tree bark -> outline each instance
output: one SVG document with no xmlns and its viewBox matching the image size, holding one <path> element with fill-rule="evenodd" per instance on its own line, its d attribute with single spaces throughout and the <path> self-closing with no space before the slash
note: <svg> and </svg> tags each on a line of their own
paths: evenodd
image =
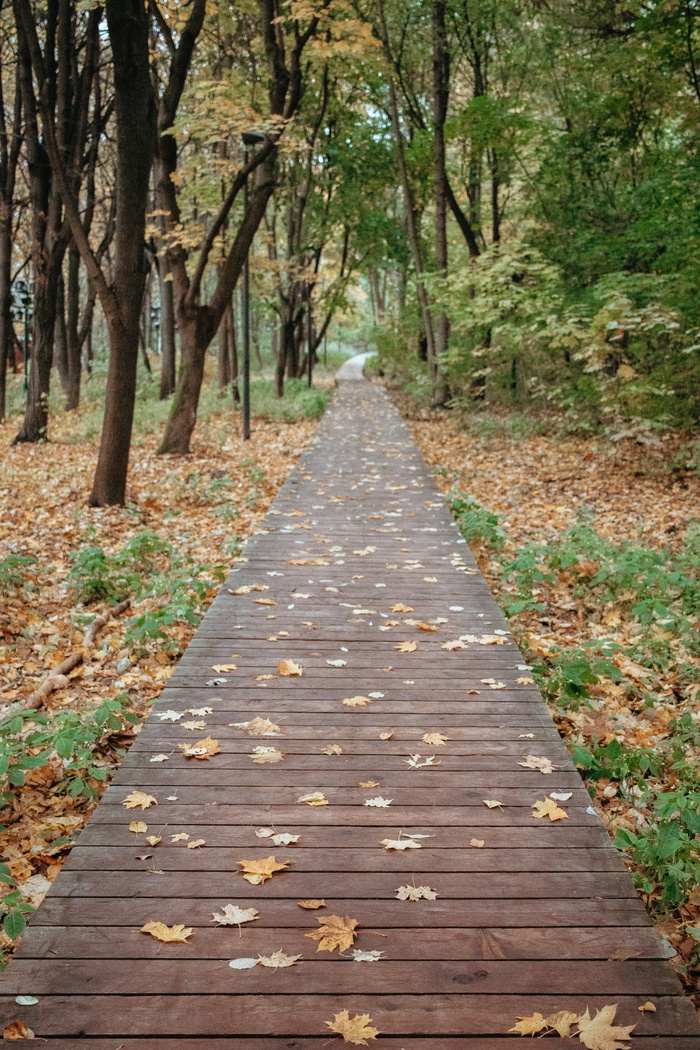
<svg viewBox="0 0 700 1050">
<path fill-rule="evenodd" d="M 54 331 L 53 363 L 57 369 L 64 394 L 68 392 L 68 362 L 67 337 L 65 311 L 65 282 L 63 273 L 61 272 L 57 281 L 56 312 Z"/>
<path fill-rule="evenodd" d="M 67 375 L 64 389 L 66 394 L 66 411 L 73 411 L 79 407 L 81 387 L 81 354 L 80 331 L 80 254 L 73 243 L 68 250 L 68 277 L 66 289 L 66 355 Z"/>
<path fill-rule="evenodd" d="M 447 113 L 450 67 L 449 54 L 447 46 L 444 0 L 433 0 L 432 9 L 433 51 L 433 106 L 434 128 L 433 152 L 434 156 L 435 194 L 436 262 L 439 275 L 443 278 L 447 277 L 448 257 L 447 224 L 447 184 L 444 127 Z M 433 403 L 437 405 L 444 404 L 447 394 L 441 371 L 440 355 L 446 353 L 449 336 L 449 319 L 443 310 L 435 317 L 434 342 L 432 357 L 428 346 L 428 361 L 432 390 Z"/>
<path fill-rule="evenodd" d="M 166 400 L 173 394 L 176 384 L 176 338 L 172 279 L 169 279 L 167 260 L 163 252 L 158 258 L 159 289 L 160 293 L 161 353 L 160 400 Z"/>
<path fill-rule="evenodd" d="M 110 355 L 102 438 L 90 501 L 93 506 L 124 504 L 135 401 L 140 319 L 146 276 L 145 253 L 145 233 L 150 174 L 155 144 L 155 108 L 150 76 L 149 29 L 147 12 L 141 0 L 106 0 L 106 16 L 114 62 L 117 172 L 114 275 L 111 291 L 103 288 L 103 303 L 109 331 Z"/>
</svg>

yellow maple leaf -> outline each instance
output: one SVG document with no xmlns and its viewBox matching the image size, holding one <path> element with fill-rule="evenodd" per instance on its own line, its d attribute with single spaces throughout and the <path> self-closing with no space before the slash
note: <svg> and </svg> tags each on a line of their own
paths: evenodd
<svg viewBox="0 0 700 1050">
<path fill-rule="evenodd" d="M 400 602 L 392 606 L 391 607 L 390 611 L 396 613 L 408 613 L 414 611 L 413 607 L 408 606 Z"/>
<path fill-rule="evenodd" d="M 237 669 L 237 665 L 232 663 L 222 664 L 211 665 L 213 670 L 219 673 L 226 673 Z"/>
<path fill-rule="evenodd" d="M 303 671 L 302 666 L 290 659 L 285 659 L 278 661 L 278 670 L 281 676 L 301 676 Z"/>
<path fill-rule="evenodd" d="M 554 799 L 547 797 L 543 800 L 535 801 L 532 816 L 539 819 L 547 817 L 553 822 L 563 819 L 568 819 L 568 813 L 559 807 Z"/>
<path fill-rule="evenodd" d="M 446 736 L 437 732 L 425 733 L 422 738 L 423 742 L 431 746 L 443 746 L 449 738 Z"/>
<path fill-rule="evenodd" d="M 193 929 L 180 924 L 169 927 L 165 923 L 154 921 L 149 921 L 141 928 L 141 932 L 149 934 L 158 940 L 167 943 L 187 943 L 189 936 L 193 933 Z"/>
<path fill-rule="evenodd" d="M 266 606 L 276 606 L 277 602 L 271 598 L 260 598 L 254 600 L 254 603 Z"/>
<path fill-rule="evenodd" d="M 182 744 L 178 745 L 180 749 L 186 757 L 192 757 L 201 760 L 208 760 L 211 756 L 221 752 L 219 742 L 211 737 L 208 737 L 198 741 L 194 745 Z"/>
<path fill-rule="evenodd" d="M 297 902 L 299 907 L 306 910 L 316 910 L 321 907 L 325 907 L 326 903 L 325 899 L 309 899 L 305 900 L 300 900 Z"/>
<path fill-rule="evenodd" d="M 234 590 L 229 589 L 229 593 L 237 596 L 246 595 L 252 592 L 261 592 L 269 589 L 269 585 L 259 584 L 254 584 L 250 585 L 243 585 Z"/>
<path fill-rule="evenodd" d="M 343 705 L 351 707 L 360 707 L 369 705 L 372 702 L 370 698 L 365 696 L 354 696 L 352 697 L 343 699 Z"/>
<path fill-rule="evenodd" d="M 380 786 L 379 782 L 376 782 L 372 780 L 368 780 L 370 781 L 359 782 L 359 786 L 362 788 L 376 788 Z"/>
<path fill-rule="evenodd" d="M 292 956 L 285 954 L 282 950 L 278 950 L 270 956 L 258 956 L 257 965 L 278 969 L 279 968 L 285 968 L 293 965 L 302 957 L 301 954 Z"/>
<path fill-rule="evenodd" d="M 479 849 L 484 847 L 484 840 L 477 839 L 476 837 L 471 838 L 469 843 L 470 847 Z"/>
<path fill-rule="evenodd" d="M 549 758 L 531 755 L 527 754 L 524 761 L 519 763 L 520 767 L 537 770 L 543 774 L 551 774 L 556 769 Z"/>
<path fill-rule="evenodd" d="M 280 726 L 276 724 L 269 719 L 256 716 L 256 717 L 247 722 L 230 724 L 231 726 L 241 730 L 247 731 L 251 735 L 263 736 L 270 735 L 275 735 L 282 732 Z"/>
<path fill-rule="evenodd" d="M 143 811 L 153 805 L 157 805 L 157 801 L 155 797 L 139 790 L 132 791 L 123 801 L 122 805 L 129 810 L 140 807 Z"/>
<path fill-rule="evenodd" d="M 332 1031 L 343 1036 L 344 1040 L 355 1045 L 367 1045 L 367 1039 L 375 1039 L 381 1032 L 372 1026 L 370 1014 L 355 1015 L 351 1018 L 347 1009 L 335 1014 L 333 1021 L 324 1022 Z"/>
<path fill-rule="evenodd" d="M 439 629 L 438 626 L 429 624 L 422 621 L 417 621 L 415 626 L 422 630 L 426 632 L 435 632 Z"/>
<path fill-rule="evenodd" d="M 405 641 L 400 643 L 393 648 L 398 651 L 404 653 L 411 653 L 417 650 L 418 647 L 416 642 L 412 641 Z"/>
<path fill-rule="evenodd" d="M 317 792 L 309 793 L 302 796 L 297 799 L 297 802 L 304 803 L 313 807 L 320 807 L 328 805 L 329 801 L 322 792 L 318 791 Z"/>
<path fill-rule="evenodd" d="M 503 805 L 500 801 L 484 799 L 483 802 L 486 807 L 490 809 L 503 809 Z"/>
<path fill-rule="evenodd" d="M 192 850 L 200 848 L 206 844 L 205 839 L 196 839 L 188 841 L 186 848 Z"/>
<path fill-rule="evenodd" d="M 284 870 L 289 867 L 290 861 L 281 862 L 277 862 L 274 856 L 259 860 L 242 860 L 238 862 L 244 879 L 253 885 L 260 885 L 273 876 L 276 871 Z"/>
<path fill-rule="evenodd" d="M 548 1021 L 540 1012 L 535 1012 L 533 1015 L 525 1017 L 519 1017 L 516 1024 L 508 1031 L 523 1035 L 534 1035 L 549 1027 Z"/>
<path fill-rule="evenodd" d="M 614 1026 L 612 1022 L 614 1021 L 617 1008 L 617 1004 L 603 1006 L 592 1019 L 588 1009 L 578 1020 L 578 1037 L 583 1045 L 590 1050 L 625 1050 L 625 1045 L 618 1041 L 622 1039 L 628 1040 L 632 1031 L 636 1026 Z"/>
<path fill-rule="evenodd" d="M 569 1038 L 571 1035 L 571 1027 L 578 1022 L 580 1016 L 570 1011 L 561 1011 L 552 1015 L 547 1018 L 547 1025 L 558 1033 L 561 1038 Z"/>
<path fill-rule="evenodd" d="M 321 749 L 321 753 L 331 756 L 335 755 L 339 755 L 343 753 L 343 750 L 341 746 L 337 744 L 329 744 Z"/>
<path fill-rule="evenodd" d="M 343 918 L 336 915 L 328 915 L 316 919 L 320 924 L 320 928 L 306 933 L 306 937 L 318 941 L 317 951 L 341 952 L 352 946 L 357 935 L 354 931 L 358 925 L 358 921 L 347 916 Z"/>
<path fill-rule="evenodd" d="M 280 750 L 273 746 L 257 746 L 249 756 L 255 764 L 260 764 L 277 763 L 283 760 L 284 755 Z"/>
</svg>

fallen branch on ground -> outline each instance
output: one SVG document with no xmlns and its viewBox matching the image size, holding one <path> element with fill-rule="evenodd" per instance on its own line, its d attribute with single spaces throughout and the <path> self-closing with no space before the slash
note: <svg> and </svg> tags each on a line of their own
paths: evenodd
<svg viewBox="0 0 700 1050">
<path fill-rule="evenodd" d="M 17 701 L 1 712 L 3 716 L 11 710 L 28 710 L 41 707 L 48 696 L 54 691 L 67 685 L 68 681 L 67 675 L 84 660 L 94 646 L 96 638 L 100 630 L 113 618 L 119 615 L 132 605 L 132 598 L 127 598 L 113 608 L 96 617 L 87 629 L 84 635 L 82 648 L 69 656 L 53 669 L 41 685 L 28 696 Z"/>
</svg>

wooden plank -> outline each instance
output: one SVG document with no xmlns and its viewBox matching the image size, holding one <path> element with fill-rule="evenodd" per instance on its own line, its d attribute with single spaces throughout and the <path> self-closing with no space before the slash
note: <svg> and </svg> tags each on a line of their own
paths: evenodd
<svg viewBox="0 0 700 1050">
<path fill-rule="evenodd" d="M 233 971 L 224 959 L 180 959 L 178 945 L 163 945 L 160 958 L 113 960 L 109 967 L 95 967 L 93 959 L 16 959 L 3 984 L 7 994 L 68 995 L 89 991 L 89 995 L 174 996 L 186 992 L 190 995 L 264 995 L 272 992 L 275 996 L 322 995 L 330 986 L 337 995 L 372 995 L 381 981 L 382 994 L 397 996 L 419 995 L 429 986 L 432 994 L 448 997 L 461 996 L 475 988 L 480 995 L 496 996 L 505 988 L 512 995 L 548 995 L 665 996 L 677 993 L 678 981 L 670 966 L 653 961 L 635 959 L 624 962 L 540 960 L 535 968 L 519 961 L 499 960 L 415 960 L 399 962 L 391 960 L 391 939 L 381 939 L 375 934 L 361 934 L 357 942 L 364 950 L 379 949 L 388 956 L 378 964 L 354 963 L 351 959 L 314 951 L 315 944 L 299 934 L 288 933 L 285 938 L 277 937 L 276 948 L 301 957 L 306 962 L 274 971 L 260 965 L 244 971 Z M 230 959 L 248 955 L 249 947 L 229 931 L 219 931 L 220 939 L 228 941 Z"/>
<path fill-rule="evenodd" d="M 388 1036 L 435 1036 L 436 1030 L 446 1036 L 458 1036 L 466 1031 L 472 1036 L 503 1036 L 518 1017 L 539 1011 L 545 1016 L 564 1009 L 579 1013 L 600 1009 L 609 1002 L 609 995 L 481 995 L 463 990 L 461 995 L 336 995 L 329 991 L 326 995 L 189 995 L 184 991 L 165 1000 L 159 995 L 127 996 L 43 996 L 35 1007 L 18 1007 L 12 999 L 0 1001 L 0 1020 L 23 1018 L 46 1037 L 62 1036 L 139 1035 L 235 1037 L 268 1036 L 271 1030 L 290 1036 L 330 1036 L 323 1023 L 339 1012 L 370 1013 L 375 1027 Z M 682 996 L 656 998 L 657 1013 L 639 1014 L 640 996 L 619 996 L 616 1023 L 635 1025 L 635 1039 L 640 1036 L 697 1035 L 697 1021 L 690 1001 Z"/>
<path fill-rule="evenodd" d="M 414 928 L 386 928 L 374 930 L 373 946 L 385 951 L 395 960 L 476 960 L 495 959 L 528 960 L 607 960 L 617 952 L 629 952 L 631 958 L 657 959 L 665 957 L 665 951 L 654 931 L 647 927 L 584 927 L 554 928 L 522 927 L 515 930 L 499 928 L 473 930 L 460 928 L 456 937 L 454 927 L 430 927 L 422 928 L 418 938 Z M 138 926 L 34 926 L 21 943 L 17 958 L 86 959 L 145 959 L 163 957 L 162 945 L 152 937 L 143 936 Z M 287 925 L 280 925 L 262 916 L 245 930 L 245 953 L 269 955 L 279 947 L 280 936 L 290 937 L 308 953 L 311 942 L 297 940 L 317 925 L 309 915 L 305 923 L 301 912 L 286 918 Z M 197 926 L 195 937 L 178 948 L 178 959 L 231 959 L 240 949 L 242 940 L 236 926 L 223 938 L 219 929 Z M 291 923 L 298 918 L 298 927 Z"/>
<path fill-rule="evenodd" d="M 437 850 L 412 851 L 410 858 L 411 870 L 417 872 L 596 872 L 623 871 L 622 860 L 610 849 L 569 849 L 556 851 L 527 849 L 499 850 L 452 848 Z M 141 857 L 145 854 L 150 856 L 159 869 L 171 872 L 178 871 L 235 872 L 242 854 L 240 849 L 204 847 L 205 856 L 198 850 L 187 849 L 184 843 L 177 846 L 160 845 L 155 849 L 140 841 L 132 847 L 82 846 L 66 862 L 63 870 L 80 871 L 140 871 L 149 865 Z M 396 859 L 380 847 L 381 853 L 375 853 L 376 848 L 354 849 L 319 847 L 310 850 L 297 845 L 292 849 L 286 848 L 296 872 L 339 871 L 384 872 L 396 870 Z M 263 859 L 270 855 L 273 845 L 262 848 L 258 838 L 255 846 L 244 847 L 246 859 Z"/>
<path fill-rule="evenodd" d="M 507 873 L 472 873 L 468 879 L 461 874 L 439 872 L 439 885 L 435 886 L 441 897 L 473 901 L 478 900 L 519 898 L 524 899 L 574 898 L 634 899 L 636 893 L 627 872 L 589 872 L 580 873 L 552 872 L 546 880 L 538 873 L 519 873 L 516 878 Z M 240 899 L 268 900 L 272 898 L 295 899 L 324 897 L 333 891 L 336 896 L 359 898 L 393 897 L 398 886 L 412 878 L 414 858 L 399 854 L 395 860 L 395 874 L 376 871 L 370 874 L 363 872 L 342 873 L 318 871 L 310 873 L 286 870 L 265 883 L 264 889 L 250 884 L 241 877 L 232 878 L 230 873 L 209 872 L 205 869 L 208 895 L 227 897 L 233 894 Z M 51 896 L 94 896 L 135 897 L 187 896 L 192 889 L 192 880 L 188 873 L 149 874 L 147 870 L 139 872 L 76 872 L 68 870 L 52 885 Z M 279 860 L 293 859 L 291 849 L 273 850 Z"/>
<path fill-rule="evenodd" d="M 462 929 L 497 927 L 507 917 L 511 929 L 519 929 L 535 925 L 546 929 L 573 928 L 585 925 L 600 927 L 649 927 L 648 916 L 639 898 L 528 899 L 508 898 L 480 901 L 478 908 L 459 899 L 422 900 L 418 909 L 406 912 L 407 902 L 397 901 L 392 893 L 391 899 L 361 901 L 364 924 L 377 928 L 402 927 L 409 921 L 420 931 L 438 926 Z M 228 887 L 230 891 L 218 897 L 203 896 L 209 885 L 205 882 L 198 889 L 197 895 L 152 897 L 66 897 L 49 894 L 42 904 L 40 913 L 32 920 L 46 925 L 99 926 L 140 926 L 152 919 L 156 907 L 161 920 L 169 925 L 181 922 L 185 914 L 189 926 L 211 926 L 213 912 L 220 910 L 226 902 L 239 900 L 235 884 Z M 258 923 L 262 925 L 269 923 L 276 928 L 297 927 L 299 920 L 296 901 L 266 899 Z M 329 894 L 325 899 L 333 913 L 351 914 L 359 906 L 357 897 L 343 898 Z"/>
</svg>

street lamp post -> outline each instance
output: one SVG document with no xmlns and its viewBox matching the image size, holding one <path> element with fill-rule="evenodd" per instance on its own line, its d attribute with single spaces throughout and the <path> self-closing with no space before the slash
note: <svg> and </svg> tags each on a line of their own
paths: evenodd
<svg viewBox="0 0 700 1050">
<path fill-rule="evenodd" d="M 307 367 L 307 384 L 310 389 L 312 387 L 313 371 L 313 344 L 312 321 L 311 296 L 311 284 L 307 281 Z"/>
<path fill-rule="evenodd" d="M 247 251 L 244 264 L 243 277 L 242 325 L 243 329 L 243 383 L 242 400 L 243 422 L 243 440 L 249 440 L 251 435 L 250 422 L 250 286 L 249 255 Z M 265 135 L 261 132 L 251 130 L 243 133 L 242 138 L 244 146 L 244 167 L 247 167 L 249 156 L 247 148 L 265 141 Z M 248 176 L 246 175 L 244 183 L 244 216 L 248 211 Z"/>
</svg>

